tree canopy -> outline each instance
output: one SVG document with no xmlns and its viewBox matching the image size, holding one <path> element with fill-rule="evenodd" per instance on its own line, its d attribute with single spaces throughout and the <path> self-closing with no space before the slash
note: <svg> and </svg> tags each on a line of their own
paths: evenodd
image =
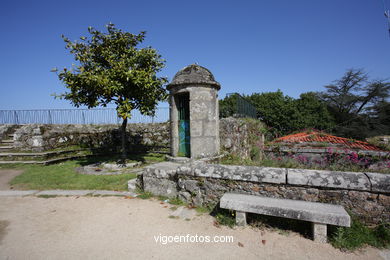
<svg viewBox="0 0 390 260">
<path fill-rule="evenodd" d="M 101 106 L 106 106 L 111 103 L 115 104 L 119 116 L 124 119 L 130 118 L 132 109 L 137 109 L 143 114 L 148 115 L 152 115 L 155 111 L 158 102 L 166 99 L 166 91 L 162 86 L 167 82 L 166 78 L 157 76 L 157 73 L 165 66 L 165 62 L 157 52 L 156 50 L 150 47 L 140 48 L 136 47 L 145 39 L 145 31 L 136 35 L 117 29 L 114 24 L 109 23 L 106 27 L 107 33 L 101 32 L 91 27 L 87 28 L 91 38 L 80 37 L 80 41 L 73 42 L 66 37 L 62 36 L 66 44 L 66 47 L 74 57 L 78 64 L 69 69 L 65 68 L 58 73 L 58 77 L 70 91 L 57 96 L 70 101 L 77 107 L 84 105 L 90 108 Z"/>
<path fill-rule="evenodd" d="M 332 130 L 337 134 L 343 136 L 357 138 L 362 138 L 379 134 L 388 134 L 390 127 L 388 123 L 390 114 L 386 114 L 389 104 L 388 100 L 390 88 L 390 83 L 383 80 L 370 80 L 367 74 L 361 69 L 348 69 L 340 79 L 334 81 L 332 84 L 325 86 L 326 90 L 319 93 L 319 97 L 327 104 L 329 111 L 335 119 L 336 125 Z"/>
<path fill-rule="evenodd" d="M 278 136 L 290 133 L 294 131 L 310 128 L 314 128 L 323 130 L 333 126 L 333 118 L 329 113 L 326 106 L 318 97 L 316 93 L 310 92 L 301 94 L 299 99 L 295 99 L 285 95 L 279 90 L 275 92 L 255 93 L 245 97 L 256 107 L 257 113 L 257 118 L 265 122 L 268 126 L 272 128 L 273 134 Z M 236 95 L 232 95 L 220 101 L 220 116 L 223 117 L 232 116 L 236 113 L 235 109 Z"/>
<path fill-rule="evenodd" d="M 348 69 L 341 78 L 325 86 L 325 91 L 321 92 L 312 92 L 302 93 L 299 98 L 295 99 L 285 95 L 279 90 L 275 92 L 255 93 L 245 97 L 256 107 L 257 113 L 257 118 L 263 121 L 271 128 L 275 135 L 283 135 L 308 128 L 312 128 L 333 133 L 340 136 L 351 138 L 361 139 L 377 135 L 390 134 L 390 104 L 388 100 L 390 93 L 390 83 L 385 80 L 370 80 L 367 74 L 361 69 Z M 236 113 L 235 96 L 232 95 L 220 101 L 220 117 L 232 116 Z"/>
<path fill-rule="evenodd" d="M 123 119 L 122 128 L 122 143 L 123 157 L 127 156 L 125 144 L 127 119 L 131 117 L 131 113 L 135 108 L 145 115 L 154 115 L 158 102 L 166 99 L 167 95 L 164 85 L 168 80 L 164 77 L 160 77 L 156 75 L 165 66 L 165 62 L 154 48 L 148 47 L 141 48 L 137 46 L 144 41 L 145 32 L 134 34 L 117 29 L 113 23 L 106 26 L 108 32 L 101 32 L 89 26 L 88 30 L 90 38 L 80 36 L 80 40 L 73 42 L 62 34 L 62 37 L 66 44 L 66 49 L 68 49 L 78 64 L 69 69 L 65 68 L 58 73 L 58 77 L 69 91 L 56 97 L 68 100 L 77 107 L 84 105 L 90 108 L 101 106 L 105 107 L 109 104 L 115 104 L 118 115 Z"/>
</svg>

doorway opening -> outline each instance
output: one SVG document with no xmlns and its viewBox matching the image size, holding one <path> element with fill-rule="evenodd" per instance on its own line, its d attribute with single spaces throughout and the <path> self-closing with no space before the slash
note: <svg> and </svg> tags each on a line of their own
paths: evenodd
<svg viewBox="0 0 390 260">
<path fill-rule="evenodd" d="M 189 157 L 191 156 L 190 149 L 190 118 L 189 97 L 189 93 L 184 93 L 182 94 L 178 94 L 176 97 L 177 101 L 178 117 L 178 125 L 179 143 L 178 156 L 183 157 Z"/>
</svg>

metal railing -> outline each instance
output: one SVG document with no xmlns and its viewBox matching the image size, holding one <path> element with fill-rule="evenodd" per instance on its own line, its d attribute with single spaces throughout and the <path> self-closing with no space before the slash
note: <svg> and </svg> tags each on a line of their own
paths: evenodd
<svg viewBox="0 0 390 260">
<path fill-rule="evenodd" d="M 234 114 L 235 117 L 246 117 L 257 118 L 257 111 L 253 104 L 248 100 L 246 98 L 242 96 L 238 93 L 229 93 L 225 96 L 229 97 L 233 96 L 236 100 L 236 106 Z"/>
<path fill-rule="evenodd" d="M 117 116 L 116 109 L 110 108 L 105 108 L 101 109 L 59 109 L 25 110 L 0 110 L 0 124 L 120 124 L 123 120 Z M 169 117 L 169 112 L 167 107 L 163 107 L 157 109 L 154 117 L 142 115 L 139 111 L 133 111 L 131 119 L 128 120 L 128 123 L 155 123 L 168 121 Z"/>
</svg>

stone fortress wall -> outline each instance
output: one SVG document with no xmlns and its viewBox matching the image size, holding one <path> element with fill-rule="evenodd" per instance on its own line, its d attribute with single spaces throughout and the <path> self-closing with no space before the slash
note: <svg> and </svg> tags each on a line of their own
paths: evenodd
<svg viewBox="0 0 390 260">
<path fill-rule="evenodd" d="M 26 151 L 45 151 L 74 145 L 78 145 L 90 148 L 103 147 L 120 147 L 121 134 L 119 125 L 59 125 L 37 124 L 30 124 L 26 125 L 0 125 L 0 140 L 7 134 L 14 131 L 14 143 L 15 149 Z M 226 152 L 232 152 L 236 153 L 242 157 L 248 157 L 251 149 L 250 136 L 253 131 L 253 127 L 249 127 L 251 123 L 241 119 L 227 118 L 220 120 L 220 138 L 222 149 Z M 170 142 L 170 131 L 169 122 L 164 123 L 136 124 L 128 124 L 127 128 L 128 144 L 148 147 L 163 148 L 169 148 Z"/>
<path fill-rule="evenodd" d="M 150 166 L 145 169 L 143 175 L 138 176 L 138 185 L 146 191 L 159 195 L 171 197 L 177 197 L 189 203 L 199 206 L 216 205 L 225 192 L 233 192 L 277 198 L 282 198 L 315 202 L 321 202 L 342 205 L 354 215 L 366 223 L 377 224 L 383 221 L 390 221 L 390 174 L 354 172 L 341 172 L 317 170 L 295 169 L 211 164 L 199 161 L 182 165 L 166 162 L 158 166 Z"/>
</svg>

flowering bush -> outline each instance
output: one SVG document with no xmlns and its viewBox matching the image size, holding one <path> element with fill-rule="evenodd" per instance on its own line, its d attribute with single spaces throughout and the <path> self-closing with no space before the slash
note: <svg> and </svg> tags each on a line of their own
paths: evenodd
<svg viewBox="0 0 390 260">
<path fill-rule="evenodd" d="M 346 149 L 342 150 L 328 147 L 325 154 L 314 154 L 294 153 L 290 152 L 286 153 L 279 151 L 274 151 L 268 155 L 266 157 L 262 162 L 259 162 L 260 165 L 268 166 L 281 167 L 308 168 L 315 169 L 321 169 L 343 171 L 373 171 L 377 172 L 390 173 L 390 154 L 384 157 L 378 157 L 361 154 L 355 151 Z"/>
</svg>

